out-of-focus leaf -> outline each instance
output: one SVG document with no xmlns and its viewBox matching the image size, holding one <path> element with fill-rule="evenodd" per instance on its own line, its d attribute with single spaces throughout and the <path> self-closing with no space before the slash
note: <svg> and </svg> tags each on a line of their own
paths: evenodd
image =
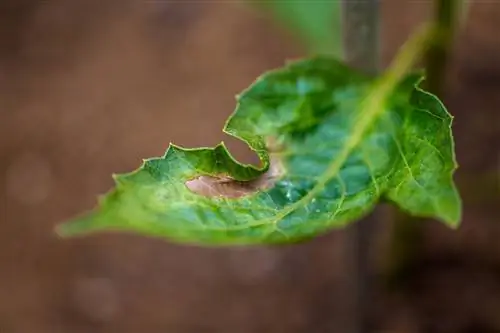
<svg viewBox="0 0 500 333">
<path fill-rule="evenodd" d="M 257 0 L 250 0 L 250 2 L 263 9 L 270 11 L 278 21 L 282 22 L 301 37 L 310 48 L 312 52 L 333 55 L 340 59 L 342 54 L 341 4 L 341 0 L 269 0 L 265 1 Z"/>
</svg>

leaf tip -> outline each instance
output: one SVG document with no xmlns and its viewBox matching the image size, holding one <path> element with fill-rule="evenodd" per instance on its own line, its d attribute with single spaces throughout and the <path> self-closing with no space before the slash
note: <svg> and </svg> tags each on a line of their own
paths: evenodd
<svg viewBox="0 0 500 333">
<path fill-rule="evenodd" d="M 449 227 L 453 229 L 457 229 L 459 228 L 461 224 L 462 216 L 461 205 L 460 205 L 453 214 L 449 215 L 445 220 L 445 222 Z"/>
<path fill-rule="evenodd" d="M 442 214 L 441 219 L 446 225 L 452 229 L 458 229 L 460 226 L 462 218 L 462 202 L 458 191 L 454 186 L 453 190 L 453 194 L 450 199 L 448 203 L 448 209 L 446 209 L 444 214 Z"/>
<path fill-rule="evenodd" d="M 81 235 L 88 234 L 102 228 L 97 222 L 95 214 L 88 214 L 75 219 L 61 223 L 54 228 L 56 235 L 62 238 L 66 238 L 73 237 Z"/>
<path fill-rule="evenodd" d="M 113 180 L 116 184 L 120 184 L 123 178 L 123 175 L 121 174 L 116 173 L 112 173 L 111 176 Z"/>
<path fill-rule="evenodd" d="M 447 225 L 452 229 L 455 230 L 459 229 L 459 228 L 461 224 L 461 220 L 459 219 L 455 220 L 453 220 L 447 221 Z"/>
<path fill-rule="evenodd" d="M 163 157 L 165 159 L 169 156 L 175 155 L 176 154 L 184 150 L 183 148 L 175 144 L 170 142 L 168 147 Z"/>
<path fill-rule="evenodd" d="M 214 147 L 214 150 L 221 150 L 228 151 L 228 148 L 225 142 L 223 141 L 222 141 Z"/>
<path fill-rule="evenodd" d="M 441 220 L 446 226 L 454 230 L 456 230 L 460 227 L 461 223 L 461 214 L 460 214 L 456 216 L 450 216 L 442 217 Z"/>
</svg>

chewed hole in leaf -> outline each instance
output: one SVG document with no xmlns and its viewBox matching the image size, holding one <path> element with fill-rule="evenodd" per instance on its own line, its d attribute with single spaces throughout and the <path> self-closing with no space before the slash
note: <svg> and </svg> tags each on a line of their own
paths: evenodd
<svg viewBox="0 0 500 333">
<path fill-rule="evenodd" d="M 239 181 L 225 175 L 215 176 L 202 175 L 190 180 L 186 181 L 185 186 L 191 191 L 197 194 L 207 197 L 215 197 L 238 198 L 254 194 L 258 192 L 266 190 L 273 187 L 278 180 L 284 175 L 285 171 L 281 162 L 277 159 L 271 161 L 271 164 L 268 170 L 260 176 L 255 179 L 248 181 Z"/>
<path fill-rule="evenodd" d="M 263 75 L 239 96 L 236 109 L 226 123 L 223 131 L 241 146 L 230 149 L 222 143 L 214 147 L 187 149 L 172 145 L 163 157 L 151 159 L 136 171 L 117 177 L 117 188 L 100 201 L 100 208 L 74 220 L 58 230 L 59 234 L 67 236 L 102 230 L 132 231 L 146 235 L 163 237 L 176 242 L 211 245 L 240 245 L 288 243 L 307 239 L 331 229 L 342 227 L 368 214 L 380 199 L 393 202 L 405 211 L 418 216 L 438 218 L 456 228 L 461 214 L 460 199 L 452 178 L 456 166 L 453 139 L 450 127 L 452 118 L 438 99 L 413 85 L 417 78 L 410 82 L 404 76 L 407 58 L 377 81 L 370 77 L 365 77 L 333 59 L 325 58 L 304 59 Z M 230 150 L 240 153 L 242 160 L 230 154 Z M 252 160 L 246 160 L 251 154 L 255 154 Z M 403 54 L 409 58 L 410 51 Z"/>
</svg>

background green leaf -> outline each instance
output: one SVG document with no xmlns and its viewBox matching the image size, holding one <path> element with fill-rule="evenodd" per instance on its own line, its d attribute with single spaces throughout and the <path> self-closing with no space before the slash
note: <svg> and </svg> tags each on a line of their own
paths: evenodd
<svg viewBox="0 0 500 333">
<path fill-rule="evenodd" d="M 341 0 L 266 0 L 268 1 L 251 0 L 250 2 L 255 5 L 272 13 L 277 20 L 284 23 L 301 37 L 312 52 L 332 55 L 340 59 L 343 57 L 342 36 L 341 5 Z"/>
<path fill-rule="evenodd" d="M 371 210 L 380 199 L 389 199 L 414 215 L 435 217 L 454 227 L 460 219 L 460 200 L 451 177 L 456 167 L 451 130 L 451 117 L 436 97 L 419 89 L 420 75 L 411 74 L 401 80 L 391 77 L 393 83 L 378 85 L 373 78 L 365 76 L 330 58 L 316 57 L 288 64 L 285 68 L 266 73 L 238 97 L 238 106 L 226 125 L 225 132 L 248 143 L 261 159 L 261 167 L 240 164 L 233 159 L 223 144 L 214 148 L 186 149 L 171 145 L 164 157 L 146 160 L 141 168 L 131 174 L 116 176 L 116 189 L 102 199 L 100 208 L 59 228 L 60 235 L 70 235 L 106 229 L 132 231 L 187 243 L 211 244 L 283 243 L 306 239 L 360 218 Z"/>
</svg>

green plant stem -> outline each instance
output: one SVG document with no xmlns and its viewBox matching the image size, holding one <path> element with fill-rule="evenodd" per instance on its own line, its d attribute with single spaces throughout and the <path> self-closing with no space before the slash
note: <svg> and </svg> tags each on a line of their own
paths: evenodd
<svg viewBox="0 0 500 333">
<path fill-rule="evenodd" d="M 372 74 L 378 71 L 379 38 L 378 33 L 378 1 L 374 0 L 369 1 L 363 0 L 350 0 L 345 2 L 344 13 L 346 28 L 345 42 L 346 46 L 345 51 L 348 63 L 353 66 Z M 352 274 L 348 274 L 352 283 L 351 288 L 354 292 L 353 299 L 353 321 L 350 331 L 362 333 L 370 331 L 369 312 L 372 305 L 367 300 L 371 299 L 370 249 L 371 235 L 379 214 L 375 213 L 352 226 L 352 239 L 349 243 L 349 260 L 352 264 Z M 434 36 L 435 30 L 433 26 L 424 26 L 414 34 L 401 49 L 394 61 L 377 82 L 377 88 L 372 91 L 376 92 L 367 96 L 364 102 L 370 112 L 363 113 L 364 117 L 358 128 L 363 128 L 363 121 L 369 121 L 370 118 L 384 110 L 384 102 L 387 96 L 406 73 L 411 70 L 417 60 L 423 56 Z"/>
<path fill-rule="evenodd" d="M 434 20 L 436 28 L 436 33 L 429 47 L 425 56 L 426 72 L 426 89 L 441 98 L 443 98 L 445 86 L 446 72 L 448 68 L 454 38 L 461 16 L 462 0 L 436 0 L 434 3 Z M 393 213 L 393 220 L 394 224 L 392 234 L 392 240 L 389 248 L 390 254 L 388 276 L 389 283 L 393 286 L 402 286 L 420 260 L 422 253 L 424 234 L 425 219 L 414 217 L 406 214 L 394 208 Z"/>
<path fill-rule="evenodd" d="M 426 86 L 425 88 L 442 99 L 444 92 L 444 86 L 445 74 L 448 67 L 453 44 L 453 40 L 460 20 L 461 6 L 462 0 L 439 0 L 435 2 L 434 15 L 434 19 L 437 25 L 437 33 L 425 57 L 427 73 Z"/>
<path fill-rule="evenodd" d="M 343 26 L 344 60 L 352 66 L 370 74 L 375 74 L 379 71 L 380 51 L 380 5 L 378 0 L 343 0 L 342 4 Z M 348 235 L 352 238 L 347 242 L 349 247 L 345 253 L 349 253 L 346 258 L 348 268 L 352 271 L 349 277 L 350 288 L 353 292 L 352 297 L 352 315 L 349 330 L 354 333 L 362 333 L 369 332 L 370 325 L 369 320 L 369 312 L 372 305 L 367 300 L 371 299 L 371 277 L 369 263 L 370 263 L 371 237 L 380 215 L 377 210 L 369 216 L 354 224 L 350 229 Z"/>
</svg>

